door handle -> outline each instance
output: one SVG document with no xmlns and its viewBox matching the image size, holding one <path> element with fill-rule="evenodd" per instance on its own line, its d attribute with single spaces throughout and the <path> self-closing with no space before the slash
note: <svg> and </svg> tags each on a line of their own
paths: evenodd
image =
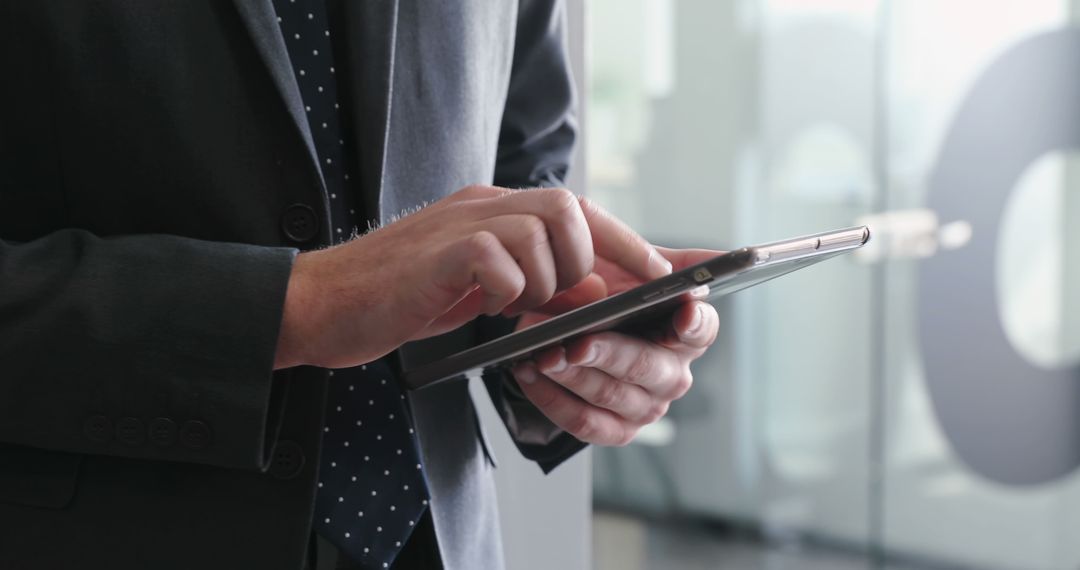
<svg viewBox="0 0 1080 570">
<path fill-rule="evenodd" d="M 961 248 L 971 241 L 972 233 L 972 225 L 965 220 L 957 220 L 942 224 L 935 211 L 925 208 L 894 210 L 865 215 L 858 218 L 855 224 L 869 226 L 873 238 L 862 248 L 855 252 L 854 257 L 859 261 L 865 263 L 874 263 L 892 259 L 919 259 L 932 256 L 941 250 L 949 250 Z"/>
</svg>

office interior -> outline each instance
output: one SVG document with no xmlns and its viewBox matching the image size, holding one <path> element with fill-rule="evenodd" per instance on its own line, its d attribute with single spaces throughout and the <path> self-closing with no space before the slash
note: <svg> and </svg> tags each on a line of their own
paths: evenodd
<svg viewBox="0 0 1080 570">
<path fill-rule="evenodd" d="M 627 447 L 592 450 L 591 566 L 602 570 L 691 569 L 1072 569 L 1080 567 L 1080 301 L 1080 2 L 1071 0 L 591 0 L 584 2 L 584 174 L 589 195 L 658 244 L 680 247 L 730 248 L 865 222 L 875 234 L 868 248 L 720 300 L 721 332 L 717 344 L 695 367 L 695 388 Z"/>
</svg>

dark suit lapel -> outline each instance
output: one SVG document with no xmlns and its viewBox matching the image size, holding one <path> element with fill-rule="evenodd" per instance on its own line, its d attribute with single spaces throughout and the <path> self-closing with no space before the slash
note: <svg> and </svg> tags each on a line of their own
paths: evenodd
<svg viewBox="0 0 1080 570">
<path fill-rule="evenodd" d="M 290 65 L 286 46 L 280 32 L 271 0 L 234 0 L 235 5 L 261 59 L 269 72 L 271 79 L 308 151 L 311 168 L 321 177 L 321 171 L 318 167 L 318 159 L 304 109 L 300 92 Z"/>
<path fill-rule="evenodd" d="M 384 188 L 384 181 L 394 65 L 394 48 L 397 32 L 398 0 L 376 0 L 354 1 L 347 0 L 336 4 L 346 33 L 340 44 L 344 49 L 341 55 L 346 73 L 338 75 L 339 85 L 351 108 L 349 129 L 355 134 L 357 145 L 356 158 L 360 167 L 361 193 L 365 215 L 370 219 L 379 220 L 381 197 Z"/>
</svg>

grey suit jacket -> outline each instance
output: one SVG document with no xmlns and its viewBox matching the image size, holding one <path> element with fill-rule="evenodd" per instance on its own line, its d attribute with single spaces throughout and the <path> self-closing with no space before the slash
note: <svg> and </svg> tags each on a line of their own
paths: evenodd
<svg viewBox="0 0 1080 570">
<path fill-rule="evenodd" d="M 269 0 L 184 0 L 65 2 L 0 1 L 0 66 L 7 76 L 0 90 L 0 568 L 299 569 L 308 545 L 327 380 L 326 370 L 308 367 L 270 373 L 285 291 L 295 253 L 331 243 L 327 198 L 298 93 Z M 562 9 L 559 0 L 460 1 L 339 0 L 330 5 L 341 55 L 339 78 L 357 140 L 364 208 L 384 219 L 476 182 L 518 187 L 559 184 L 565 175 L 574 138 L 573 97 L 564 48 Z M 432 513 L 446 568 L 497 568 L 502 565 L 489 457 L 465 383 L 449 383 L 410 395 L 433 498 Z M 484 381 L 523 453 L 549 470 L 583 446 L 550 424 L 499 376 Z M 404 366 L 431 359 L 498 334 L 508 323 L 486 320 L 398 352 Z M 312 239 L 297 243 L 282 229 L 297 204 L 314 209 L 319 229 Z"/>
</svg>

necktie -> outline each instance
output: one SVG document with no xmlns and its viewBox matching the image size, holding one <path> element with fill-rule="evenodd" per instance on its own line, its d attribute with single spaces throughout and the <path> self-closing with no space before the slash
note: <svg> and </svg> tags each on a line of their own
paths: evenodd
<svg viewBox="0 0 1080 570">
<path fill-rule="evenodd" d="M 316 500 L 316 530 L 356 561 L 370 568 L 388 568 L 428 505 L 427 488 L 404 398 L 385 359 L 360 368 L 338 371 L 331 377 L 328 418 L 326 423 L 318 494 Z"/>
<path fill-rule="evenodd" d="M 381 360 L 369 365 L 332 372 L 315 511 L 315 530 L 364 568 L 388 568 L 428 506 L 429 498 L 407 402 L 387 361 Z M 331 221 L 336 242 L 349 238 L 354 230 L 356 216 L 349 187 L 350 171 L 341 124 L 330 33 L 324 0 L 274 0 L 279 22 L 300 91 L 326 185 L 330 195 Z"/>
</svg>

